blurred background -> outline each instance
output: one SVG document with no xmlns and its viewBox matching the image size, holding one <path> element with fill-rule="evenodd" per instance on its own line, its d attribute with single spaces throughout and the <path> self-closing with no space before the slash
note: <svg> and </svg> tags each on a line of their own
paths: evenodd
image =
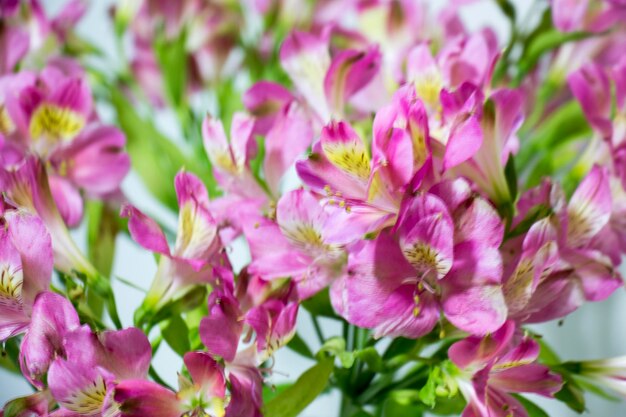
<svg viewBox="0 0 626 417">
<path fill-rule="evenodd" d="M 585 305 L 562 322 L 546 324 L 534 327 L 564 360 L 588 359 L 626 355 L 626 291 L 620 290 L 605 302 Z M 134 283 L 139 287 L 148 289 L 157 267 L 151 253 L 141 249 L 127 237 L 120 235 L 117 242 L 117 252 L 112 274 Z M 109 15 L 113 0 L 93 0 L 87 15 L 81 21 L 77 32 L 105 52 L 110 64 L 115 64 L 116 50 L 112 24 Z M 503 45 L 507 40 L 508 24 L 493 0 L 484 0 L 464 7 L 462 14 L 465 23 L 471 31 L 488 25 L 494 29 Z M 132 203 L 176 229 L 176 215 L 161 206 L 144 188 L 139 178 L 131 172 L 123 184 L 123 190 Z M 294 379 L 310 366 L 312 362 L 287 349 L 282 349 L 276 354 L 274 372 L 270 382 L 275 384 Z M 125 326 L 131 325 L 133 313 L 143 298 L 142 292 L 115 280 L 114 286 L 121 317 Z M 172 385 L 176 385 L 178 372 L 183 361 L 163 343 L 156 356 L 154 363 L 159 374 Z M 0 406 L 12 398 L 29 394 L 33 390 L 23 378 L 0 369 Z M 588 394 L 586 415 L 601 417 L 606 416 L 626 416 L 626 403 L 616 403 Z M 339 393 L 329 393 L 322 396 L 309 406 L 302 416 L 307 417 L 335 416 L 339 407 Z M 310 318 L 302 308 L 298 323 L 299 332 L 313 349 L 319 347 Z M 174 115 L 163 112 L 155 122 L 161 130 L 170 137 L 183 141 L 182 132 L 178 132 Z M 561 403 L 536 397 L 532 398 L 552 416 L 567 417 L 578 415 Z M 236 242 L 230 250 L 231 260 L 236 268 L 248 263 L 247 247 L 240 242 Z M 537 3 L 531 0 L 513 0 L 521 20 Z M 322 320 L 323 330 L 326 337 L 340 334 L 340 329 L 335 322 Z M 56 13 L 66 0 L 41 0 L 48 13 Z M 104 122 L 113 122 L 111 109 L 103 107 L 98 110 Z M 85 247 L 85 229 L 77 229 L 73 234 L 81 246 Z M 444 5 L 445 0 L 430 1 L 433 13 Z M 164 183 L 163 188 L 174 185 Z"/>
</svg>

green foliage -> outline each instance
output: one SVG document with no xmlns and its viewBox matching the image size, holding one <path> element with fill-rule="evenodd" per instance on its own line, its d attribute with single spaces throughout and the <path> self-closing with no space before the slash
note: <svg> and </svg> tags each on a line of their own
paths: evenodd
<svg viewBox="0 0 626 417">
<path fill-rule="evenodd" d="M 531 70 L 534 69 L 541 57 L 547 53 L 567 43 L 583 40 L 597 35 L 589 32 L 570 32 L 564 33 L 552 28 L 536 34 L 525 46 L 522 56 L 519 62 L 515 82 L 518 85 Z"/>
<path fill-rule="evenodd" d="M 340 319 L 335 312 L 331 304 L 329 294 L 329 290 L 330 289 L 326 288 L 319 292 L 314 296 L 302 302 L 302 306 L 314 316 L 319 316 L 331 318 L 336 319 Z"/>
<path fill-rule="evenodd" d="M 184 31 L 176 39 L 170 40 L 162 36 L 155 42 L 154 49 L 157 59 L 162 70 L 166 95 L 169 101 L 175 109 L 179 109 L 183 105 L 185 98 L 187 78 L 187 54 L 185 50 L 186 37 Z"/>
<path fill-rule="evenodd" d="M 329 381 L 329 379 L 334 367 L 332 358 L 324 358 L 300 376 L 294 384 L 286 388 L 272 399 L 266 402 L 262 412 L 265 417 L 295 417 L 307 407 L 325 388 Z"/>
<path fill-rule="evenodd" d="M 13 337 L 2 344 L 0 348 L 0 367 L 12 373 L 19 374 L 21 373 L 19 365 L 19 344 L 17 338 Z"/>
<path fill-rule="evenodd" d="M 549 415 L 540 407 L 531 401 L 519 395 L 512 394 L 524 407 L 528 413 L 529 417 L 549 417 Z"/>
<path fill-rule="evenodd" d="M 127 149 L 133 164 L 133 168 L 139 175 L 151 194 L 168 207 L 174 210 L 178 209 L 175 190 L 172 185 L 176 174 L 183 168 L 197 175 L 206 185 L 210 196 L 214 197 L 219 194 L 218 187 L 212 174 L 208 160 L 200 155 L 190 157 L 184 154 L 181 149 L 159 132 L 153 124 L 140 116 L 132 105 L 120 92 L 113 90 L 111 94 L 111 101 L 116 110 L 119 124 L 126 135 L 127 141 Z"/>
<path fill-rule="evenodd" d="M 189 330 L 185 321 L 181 317 L 180 315 L 174 315 L 161 324 L 161 332 L 163 337 L 170 347 L 181 357 L 191 350 L 189 338 Z"/>
<path fill-rule="evenodd" d="M 286 346 L 290 349 L 299 354 L 307 358 L 315 358 L 312 352 L 304 340 L 296 332 L 290 342 Z"/>
</svg>

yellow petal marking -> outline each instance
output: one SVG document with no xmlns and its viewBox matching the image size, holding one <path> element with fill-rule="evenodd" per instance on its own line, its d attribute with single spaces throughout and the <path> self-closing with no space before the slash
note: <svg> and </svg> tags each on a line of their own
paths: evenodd
<svg viewBox="0 0 626 417">
<path fill-rule="evenodd" d="M 81 131 L 85 124 L 85 119 L 79 114 L 71 110 L 51 104 L 43 104 L 37 108 L 31 118 L 29 129 L 31 138 L 35 140 L 42 138 L 46 138 L 51 141 L 66 140 L 73 138 Z"/>
<path fill-rule="evenodd" d="M 324 152 L 329 161 L 334 165 L 345 172 L 357 178 L 365 181 L 369 178 L 370 172 L 370 159 L 364 147 L 356 143 L 345 144 L 341 143 L 339 144 L 325 144 L 323 147 Z"/>
</svg>

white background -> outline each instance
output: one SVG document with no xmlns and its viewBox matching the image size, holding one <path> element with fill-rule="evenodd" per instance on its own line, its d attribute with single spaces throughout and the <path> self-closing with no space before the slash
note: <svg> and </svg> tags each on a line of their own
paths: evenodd
<svg viewBox="0 0 626 417">
<path fill-rule="evenodd" d="M 535 327 L 555 349 L 564 360 L 585 359 L 626 355 L 625 319 L 626 315 L 626 293 L 620 289 L 606 302 L 586 305 L 567 318 L 561 327 L 554 323 Z M 139 248 L 127 238 L 120 236 L 117 241 L 118 247 L 113 274 L 134 282 L 141 287 L 148 288 L 156 268 L 151 254 Z M 112 28 L 107 17 L 108 9 L 113 2 L 109 0 L 93 1 L 90 11 L 79 27 L 80 34 L 113 56 L 114 52 Z M 501 35 L 501 39 L 506 39 L 507 23 L 492 1 L 483 1 L 465 8 L 462 15 L 470 30 L 490 24 Z M 126 195 L 139 207 L 174 226 L 176 221 L 175 215 L 161 208 L 145 190 L 135 175 L 130 175 L 122 185 Z M 293 352 L 284 349 L 277 354 L 274 377 L 270 380 L 275 383 L 294 378 L 312 364 Z M 116 281 L 114 287 L 117 297 L 121 316 L 126 326 L 131 325 L 133 312 L 141 302 L 142 293 Z M 0 405 L 12 398 L 30 393 L 30 387 L 21 377 L 7 373 L 0 369 Z M 176 372 L 180 369 L 181 361 L 164 343 L 155 358 L 156 369 L 172 385 L 176 385 Z M 332 417 L 337 415 L 339 396 L 335 393 L 318 398 L 304 413 L 303 417 Z M 613 403 L 588 395 L 589 416 L 626 416 L 626 403 Z M 301 313 L 297 328 L 314 349 L 318 347 L 309 316 Z M 538 400 L 551 416 L 568 417 L 577 415 L 558 402 Z M 166 115 L 158 119 L 159 126 L 173 137 L 179 135 Z M 235 247 L 233 261 L 237 266 L 247 263 L 247 255 L 244 247 Z M 535 3 L 528 0 L 516 0 L 515 3 L 521 11 L 522 17 Z M 42 0 L 48 10 L 57 11 L 64 0 Z M 330 322 L 323 322 L 324 330 L 330 336 L 339 330 Z M 78 241 L 82 244 L 83 230 L 75 232 Z M 441 7 L 443 1 L 431 1 L 435 9 Z M 164 182 L 163 187 L 174 186 Z M 105 120 L 107 111 L 103 109 Z"/>
</svg>

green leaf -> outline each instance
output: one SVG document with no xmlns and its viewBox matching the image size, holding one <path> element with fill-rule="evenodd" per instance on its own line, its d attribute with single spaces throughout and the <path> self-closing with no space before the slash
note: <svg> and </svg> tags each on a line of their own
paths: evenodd
<svg viewBox="0 0 626 417">
<path fill-rule="evenodd" d="M 292 386 L 288 387 L 278 395 L 266 403 L 263 409 L 263 415 L 266 417 L 295 417 L 307 407 L 324 389 L 328 383 L 331 374 L 334 368 L 332 358 L 327 358 L 322 360 L 301 375 L 298 379 Z"/>
<path fill-rule="evenodd" d="M 19 344 L 17 338 L 14 337 L 6 341 L 0 349 L 0 367 L 12 373 L 19 374 L 21 373 L 19 363 Z"/>
<path fill-rule="evenodd" d="M 285 383 L 269 386 L 264 384 L 262 393 L 263 399 L 266 403 L 274 398 L 280 394 L 284 391 L 289 387 L 293 385 L 292 383 Z"/>
<path fill-rule="evenodd" d="M 549 415 L 540 407 L 531 401 L 521 396 L 522 395 L 512 394 L 524 407 L 528 413 L 529 417 L 549 417 Z"/>
<path fill-rule="evenodd" d="M 613 394 L 608 392 L 602 388 L 591 382 L 584 380 L 581 378 L 576 378 L 577 383 L 582 389 L 591 393 L 599 397 L 609 401 L 616 402 L 620 402 L 621 398 Z"/>
<path fill-rule="evenodd" d="M 413 403 L 414 404 L 408 404 L 397 402 L 397 400 L 390 396 L 384 403 L 383 407 L 382 416 L 385 417 L 399 417 L 403 416 L 420 417 L 423 415 L 423 409 L 421 405 Z"/>
<path fill-rule="evenodd" d="M 516 78 L 517 84 L 534 68 L 541 57 L 548 52 L 570 42 L 578 41 L 586 39 L 595 36 L 599 34 L 588 32 L 573 32 L 563 33 L 554 28 L 541 33 L 531 40 L 526 49 L 519 63 L 518 72 Z"/>
<path fill-rule="evenodd" d="M 171 40 L 161 36 L 154 45 L 155 54 L 159 63 L 164 80 L 166 94 L 170 102 L 175 109 L 180 109 L 183 103 L 186 91 L 187 65 L 187 54 L 185 48 L 186 35 L 183 31 L 176 39 Z"/>
<path fill-rule="evenodd" d="M 191 350 L 189 338 L 189 331 L 186 322 L 182 319 L 180 315 L 175 315 L 161 325 L 161 332 L 164 339 L 173 350 L 181 357 Z"/>
<path fill-rule="evenodd" d="M 509 190 L 509 194 L 512 202 L 516 201 L 518 194 L 518 183 L 517 172 L 515 164 L 515 157 L 511 154 L 508 159 L 505 168 L 504 172 L 507 184 Z"/>
<path fill-rule="evenodd" d="M 555 394 L 555 398 L 564 403 L 571 409 L 582 415 L 585 410 L 585 402 L 584 393 L 578 384 L 572 379 L 566 375 L 562 374 L 565 382 L 562 389 L 557 393 Z"/>
<path fill-rule="evenodd" d="M 213 197 L 219 194 L 217 184 L 213 177 L 208 159 L 202 161 L 186 156 L 181 149 L 159 132 L 152 123 L 142 118 L 131 104 L 119 91 L 111 89 L 111 103 L 116 109 L 119 125 L 127 136 L 127 149 L 131 157 L 133 168 L 139 175 L 151 194 L 172 210 L 177 210 L 177 199 L 173 184 L 175 175 L 183 168 L 197 175 L 206 185 L 210 196 Z"/>
<path fill-rule="evenodd" d="M 548 365 L 552 365 L 561 363 L 560 359 L 556 352 L 549 346 L 545 340 L 540 338 L 536 340 L 540 346 L 539 361 Z"/>
<path fill-rule="evenodd" d="M 500 8 L 504 15 L 510 20 L 512 24 L 514 24 L 516 19 L 516 10 L 513 4 L 508 0 L 495 0 L 497 4 Z"/>
<path fill-rule="evenodd" d="M 116 212 L 102 202 L 94 200 L 89 200 L 86 205 L 87 220 L 87 231 L 88 257 L 96 269 L 106 276 L 110 276 L 112 268 L 113 259 L 115 254 L 115 242 L 116 236 L 119 230 L 118 216 Z"/>
<path fill-rule="evenodd" d="M 308 345 L 306 343 L 296 332 L 290 342 L 286 346 L 290 349 L 299 354 L 307 358 L 312 358 L 313 360 L 314 356 Z"/>
<path fill-rule="evenodd" d="M 316 316 L 328 317 L 330 318 L 339 319 L 332 306 L 330 302 L 329 292 L 328 288 L 323 289 L 325 290 L 319 292 L 314 296 L 308 299 L 302 303 L 302 306 L 313 315 Z"/>
</svg>

